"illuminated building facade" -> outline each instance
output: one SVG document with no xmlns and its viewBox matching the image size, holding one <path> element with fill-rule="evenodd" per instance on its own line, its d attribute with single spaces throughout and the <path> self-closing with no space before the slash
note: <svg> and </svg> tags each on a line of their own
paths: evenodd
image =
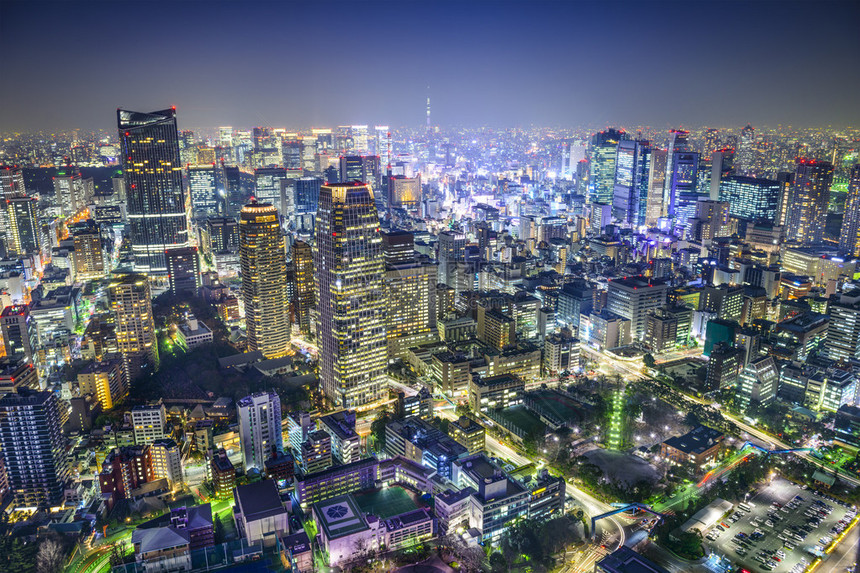
<svg viewBox="0 0 860 573">
<path fill-rule="evenodd" d="M 592 136 L 590 147 L 589 164 L 590 169 L 588 183 L 588 201 L 611 205 L 613 203 L 616 157 L 618 143 L 629 138 L 623 130 L 609 129 L 597 133 Z"/>
<path fill-rule="evenodd" d="M 290 335 L 288 307 L 289 303 L 284 240 L 280 230 L 277 211 L 274 205 L 252 201 L 241 210 L 239 227 L 242 286 L 249 351 L 261 351 L 266 358 L 284 357 L 289 351 Z"/>
<path fill-rule="evenodd" d="M 719 188 L 719 201 L 729 202 L 729 214 L 734 217 L 752 220 L 763 220 L 775 221 L 778 217 L 781 187 L 778 181 L 741 176 L 728 176 L 720 181 Z"/>
<path fill-rule="evenodd" d="M 293 291 L 295 319 L 304 335 L 310 334 L 311 330 L 310 312 L 316 303 L 313 258 L 312 246 L 303 241 L 296 241 L 292 247 L 292 255 L 293 277 L 295 284 Z"/>
<path fill-rule="evenodd" d="M 122 148 L 123 174 L 125 179 L 126 201 L 135 272 L 163 275 L 167 274 L 165 249 L 189 246 L 189 220 L 190 202 L 183 186 L 176 117 L 176 110 L 174 108 L 148 113 L 117 109 L 119 136 Z"/>
<path fill-rule="evenodd" d="M 357 183 L 322 185 L 317 220 L 314 265 L 318 283 L 318 305 L 320 321 L 320 381 L 326 396 L 339 407 L 351 408 L 376 401 L 384 396 L 384 375 L 387 363 L 387 348 L 385 328 L 385 312 L 386 308 L 382 243 L 373 192 L 368 185 Z"/>
<path fill-rule="evenodd" d="M 833 177 L 833 165 L 828 162 L 800 158 L 796 160 L 795 176 L 790 195 L 791 199 L 788 207 L 786 231 L 786 239 L 805 245 L 822 242 L 830 195 L 830 188 Z"/>
<path fill-rule="evenodd" d="M 860 255 L 860 162 L 851 168 L 849 179 L 848 190 L 840 235 L 840 251 L 844 253 L 856 256 Z"/>
<path fill-rule="evenodd" d="M 115 318 L 115 330 L 118 351 L 122 354 L 127 380 L 131 383 L 146 369 L 156 370 L 158 366 L 159 356 L 151 304 L 151 294 L 147 276 L 142 274 L 127 274 L 115 277 L 108 285 L 109 302 Z"/>
</svg>

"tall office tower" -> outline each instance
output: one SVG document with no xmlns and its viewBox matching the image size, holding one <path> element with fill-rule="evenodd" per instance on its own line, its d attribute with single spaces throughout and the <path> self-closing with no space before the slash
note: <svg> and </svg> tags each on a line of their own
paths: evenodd
<svg viewBox="0 0 860 573">
<path fill-rule="evenodd" d="M 355 125 L 351 127 L 351 136 L 353 141 L 354 151 L 359 154 L 367 154 L 370 150 L 370 142 L 368 126 L 366 125 Z"/>
<path fill-rule="evenodd" d="M 630 138 L 624 131 L 611 128 L 610 129 L 596 133 L 591 138 L 589 149 L 589 158 L 588 201 L 592 203 L 612 204 L 614 191 L 615 167 L 618 142 Z"/>
<path fill-rule="evenodd" d="M 12 197 L 6 201 L 8 226 L 6 235 L 8 251 L 18 256 L 34 255 L 40 253 L 42 246 L 42 235 L 38 220 L 38 200 L 33 197 Z"/>
<path fill-rule="evenodd" d="M 219 146 L 225 148 L 231 148 L 233 145 L 233 128 L 230 126 L 223 126 L 219 128 Z"/>
<path fill-rule="evenodd" d="M 320 321 L 320 381 L 326 396 L 339 407 L 351 408 L 376 401 L 384 395 L 384 378 L 387 362 L 387 350 L 385 328 L 384 263 L 382 255 L 379 222 L 373 192 L 369 186 L 356 183 L 322 185 L 317 218 L 314 265 L 318 283 L 318 306 Z"/>
<path fill-rule="evenodd" d="M 0 317 L 0 322 L 5 350 L 5 356 L 12 358 L 18 358 L 25 359 L 32 364 L 35 360 L 38 343 L 38 335 L 36 321 L 31 317 L 29 305 L 14 305 L 4 308 Z"/>
<path fill-rule="evenodd" d="M 59 402 L 55 392 L 38 392 L 21 388 L 18 393 L 10 393 L 0 398 L 0 450 L 3 454 L 9 487 L 16 507 L 33 507 L 48 508 L 62 505 L 65 487 L 69 476 L 69 468 L 66 453 L 66 439 L 63 433 Z"/>
<path fill-rule="evenodd" d="M 202 284 L 200 262 L 197 247 L 192 246 L 167 250 L 165 254 L 167 263 L 170 291 L 175 296 L 196 296 Z"/>
<path fill-rule="evenodd" d="M 391 152 L 390 148 L 391 142 L 391 134 L 389 126 L 375 126 L 376 144 L 375 154 L 380 157 L 380 167 L 383 172 L 386 172 L 391 162 Z"/>
<path fill-rule="evenodd" d="M 261 351 L 266 358 L 278 358 L 289 354 L 290 334 L 288 307 L 289 303 L 284 240 L 280 230 L 277 210 L 270 204 L 253 200 L 241 210 L 239 227 L 242 286 L 249 351 Z"/>
<path fill-rule="evenodd" d="M 295 208 L 298 213 L 305 214 L 310 213 L 315 215 L 318 207 L 320 187 L 322 186 L 323 180 L 316 177 L 302 177 L 294 181 L 295 187 L 295 196 L 294 200 Z"/>
<path fill-rule="evenodd" d="M 286 169 L 293 170 L 302 170 L 302 148 L 301 143 L 296 135 L 294 133 L 289 139 L 285 139 L 282 144 L 282 150 L 283 164 Z"/>
<path fill-rule="evenodd" d="M 838 301 L 831 300 L 828 312 L 830 319 L 827 329 L 827 334 L 824 344 L 824 348 L 827 355 L 831 360 L 848 362 L 849 361 L 860 360 L 860 290 L 854 289 L 840 295 Z"/>
<path fill-rule="evenodd" d="M 853 165 L 850 171 L 847 195 L 843 217 L 843 221 L 840 236 L 840 251 L 852 256 L 856 256 L 860 255 L 860 163 Z"/>
<path fill-rule="evenodd" d="M 402 175 L 396 175 L 388 177 L 388 204 L 389 208 L 394 208 L 403 209 L 414 213 L 418 211 L 422 195 L 421 190 L 421 179 L 420 174 L 412 179 Z"/>
<path fill-rule="evenodd" d="M 830 188 L 833 177 L 833 165 L 827 162 L 801 158 L 797 158 L 793 184 L 791 190 L 791 197 L 788 208 L 786 230 L 786 239 L 805 245 L 822 242 L 830 194 Z"/>
<path fill-rule="evenodd" d="M 226 200 L 226 179 L 223 168 L 217 164 L 198 164 L 187 166 L 189 188 L 191 199 L 192 211 L 195 216 L 204 216 L 217 214 L 221 209 L 220 204 Z"/>
<path fill-rule="evenodd" d="M 741 131 L 737 153 L 736 163 L 738 172 L 743 175 L 751 174 L 754 168 L 755 162 L 755 130 L 751 125 L 747 124 Z"/>
<path fill-rule="evenodd" d="M 792 199 L 792 192 L 795 176 L 794 172 L 779 172 L 776 179 L 780 186 L 780 198 L 777 219 L 775 222 L 778 226 L 785 226 L 788 220 L 789 207 Z"/>
<path fill-rule="evenodd" d="M 677 224 L 683 225 L 694 214 L 697 201 L 703 196 L 698 193 L 698 179 L 699 157 L 698 153 L 690 152 L 676 152 L 671 156 L 672 168 L 670 175 L 671 179 L 668 183 L 670 191 L 670 203 L 669 207 L 670 213 L 674 215 Z M 704 195 L 705 198 L 709 197 L 709 188 L 708 193 Z"/>
<path fill-rule="evenodd" d="M 281 197 L 281 181 L 286 179 L 286 169 L 282 167 L 263 167 L 254 170 L 255 184 L 255 198 L 262 203 L 270 203 L 277 209 Z"/>
<path fill-rule="evenodd" d="M 151 304 L 151 295 L 147 276 L 143 274 L 127 274 L 116 276 L 108 285 L 108 297 L 111 309 L 114 314 L 115 330 L 118 351 L 122 354 L 126 378 L 131 383 L 146 369 L 157 370 L 159 361 L 158 348 Z"/>
<path fill-rule="evenodd" d="M 436 328 L 437 317 L 436 306 L 436 293 L 438 265 L 425 257 L 420 260 L 416 257 L 414 249 L 414 235 L 404 231 L 394 231 L 383 235 L 383 253 L 386 264 L 385 281 L 387 303 L 386 322 L 386 330 L 390 357 L 400 356 L 408 348 L 422 343 Z"/>
<path fill-rule="evenodd" d="M 310 310 L 315 307 L 316 301 L 312 247 L 306 242 L 298 240 L 292 245 L 292 260 L 294 287 L 293 292 L 294 299 L 293 303 L 296 320 L 302 333 L 306 336 L 311 334 Z"/>
<path fill-rule="evenodd" d="M 454 289 L 457 289 L 457 273 L 456 275 L 457 262 L 464 261 L 465 251 L 466 237 L 464 233 L 456 231 L 441 231 L 438 236 L 438 253 L 437 258 L 439 262 L 439 281 Z"/>
<path fill-rule="evenodd" d="M 711 160 L 710 194 L 710 200 L 717 200 L 719 196 L 721 181 L 734 173 L 734 157 L 735 151 L 731 148 L 725 148 L 714 151 L 710 154 Z"/>
<path fill-rule="evenodd" d="M 667 151 L 662 149 L 652 148 L 650 152 L 650 164 L 648 176 L 648 189 L 645 204 L 645 216 L 643 224 L 649 227 L 653 227 L 657 225 L 660 218 L 667 217 L 668 215 L 667 205 L 664 201 L 664 187 L 667 159 Z"/>
<path fill-rule="evenodd" d="M 255 468 L 261 471 L 265 469 L 265 461 L 271 457 L 273 453 L 281 453 L 283 448 L 281 408 L 279 395 L 273 391 L 253 394 L 240 399 L 237 403 L 237 413 L 240 443 L 242 453 L 245 472 Z"/>
<path fill-rule="evenodd" d="M 182 130 L 178 136 L 178 145 L 180 153 L 181 164 L 185 165 L 197 162 L 198 153 L 197 152 L 196 139 L 193 131 L 187 130 Z"/>
<path fill-rule="evenodd" d="M 766 179 L 759 179 L 743 176 L 729 176 L 721 181 L 719 191 L 719 200 L 730 203 L 730 216 L 754 221 L 761 220 L 776 221 L 779 212 L 780 194 L 781 188 L 779 182 Z"/>
<path fill-rule="evenodd" d="M 339 168 L 339 182 L 350 182 L 357 181 L 369 184 L 377 188 L 381 185 L 381 181 L 382 171 L 380 165 L 380 157 L 376 155 L 371 156 L 363 155 L 349 155 L 340 157 Z"/>
<path fill-rule="evenodd" d="M 189 216 L 190 206 L 188 196 L 183 187 L 182 164 L 180 159 L 176 115 L 175 108 L 149 113 L 136 112 L 119 109 L 117 113 L 127 200 L 126 206 L 130 229 L 130 235 L 135 272 L 163 275 L 167 270 L 164 252 L 170 248 L 189 246 Z"/>
<path fill-rule="evenodd" d="M 236 252 L 239 247 L 239 225 L 235 218 L 229 217 L 213 217 L 206 220 L 206 226 L 210 248 L 213 253 Z"/>
<path fill-rule="evenodd" d="M 644 225 L 647 209 L 649 185 L 649 176 L 651 169 L 651 151 L 650 142 L 643 140 L 625 140 L 618 143 L 617 151 L 613 201 L 613 217 L 621 222 L 636 226 Z"/>
<path fill-rule="evenodd" d="M 664 201 L 667 205 L 666 209 L 669 216 L 675 215 L 676 199 L 676 195 L 673 186 L 674 181 L 677 170 L 676 164 L 678 154 L 689 152 L 688 131 L 671 129 L 669 135 L 668 141 L 667 158 L 664 185 Z"/>
<path fill-rule="evenodd" d="M 94 220 L 90 219 L 84 222 L 73 225 L 71 229 L 75 249 L 73 255 L 76 276 L 82 280 L 98 279 L 104 277 L 106 271 L 100 229 Z"/>
<path fill-rule="evenodd" d="M 718 150 L 720 146 L 720 141 L 719 130 L 714 128 L 708 128 L 704 130 L 703 139 L 703 145 L 701 150 L 701 154 L 706 157 L 711 156 L 711 154 Z"/>
<path fill-rule="evenodd" d="M 63 167 L 54 177 L 53 181 L 55 200 L 61 207 L 62 215 L 69 217 L 91 203 L 94 195 L 94 185 L 93 178 L 83 178 L 79 169 L 71 166 Z"/>
</svg>

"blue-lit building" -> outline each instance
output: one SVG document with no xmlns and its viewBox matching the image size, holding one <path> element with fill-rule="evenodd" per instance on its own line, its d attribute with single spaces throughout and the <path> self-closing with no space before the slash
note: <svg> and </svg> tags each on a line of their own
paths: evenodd
<svg viewBox="0 0 860 573">
<path fill-rule="evenodd" d="M 728 176 L 721 180 L 719 186 L 719 200 L 730 203 L 729 214 L 733 217 L 751 220 L 776 220 L 779 210 L 781 187 L 778 181 L 742 176 Z"/>
<path fill-rule="evenodd" d="M 615 219 L 632 225 L 639 226 L 645 224 L 647 201 L 648 197 L 651 154 L 650 142 L 643 140 L 623 140 L 618 143 L 616 159 L 612 214 Z"/>
</svg>

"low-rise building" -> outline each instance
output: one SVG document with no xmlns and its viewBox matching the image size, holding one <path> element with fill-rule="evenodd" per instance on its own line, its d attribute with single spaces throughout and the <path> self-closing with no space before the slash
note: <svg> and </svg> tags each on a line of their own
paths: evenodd
<svg viewBox="0 0 860 573">
<path fill-rule="evenodd" d="M 707 464 L 715 461 L 723 444 L 724 434 L 717 430 L 704 426 L 699 426 L 682 436 L 674 436 L 661 443 L 661 456 L 677 464 L 688 465 L 696 469 L 700 468 Z"/>
<path fill-rule="evenodd" d="M 185 323 L 178 325 L 176 334 L 178 343 L 185 348 L 192 349 L 213 342 L 213 332 L 202 322 L 192 315 L 187 317 Z"/>
<path fill-rule="evenodd" d="M 298 476 L 295 481 L 295 497 L 302 508 L 306 508 L 310 505 L 341 495 L 375 487 L 378 476 L 378 469 L 379 463 L 375 457 L 371 457 L 353 463 L 340 466 L 335 466 L 319 472 Z"/>
<path fill-rule="evenodd" d="M 289 534 L 288 511 L 280 497 L 277 486 L 273 480 L 267 479 L 254 483 L 238 486 L 234 489 L 234 496 L 235 504 L 233 510 L 234 518 L 239 534 L 250 544 L 262 542 L 266 546 L 273 546 L 276 542 L 277 536 L 283 536 Z"/>
<path fill-rule="evenodd" d="M 515 375 L 508 374 L 483 378 L 477 375 L 473 375 L 469 385 L 469 404 L 473 411 L 485 412 L 492 409 L 506 408 L 521 404 L 525 387 L 522 379 Z"/>
<path fill-rule="evenodd" d="M 474 420 L 466 416 L 460 416 L 458 419 L 450 422 L 448 428 L 448 434 L 456 441 L 467 448 L 469 455 L 483 452 L 485 447 L 485 437 L 486 431 L 484 427 Z"/>
</svg>

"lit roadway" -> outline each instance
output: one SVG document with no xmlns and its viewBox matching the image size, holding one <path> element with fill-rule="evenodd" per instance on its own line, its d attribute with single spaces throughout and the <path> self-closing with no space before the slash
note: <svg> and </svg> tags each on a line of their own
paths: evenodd
<svg viewBox="0 0 860 573">
<path fill-rule="evenodd" d="M 644 367 L 639 359 L 628 361 L 617 359 L 608 354 L 583 345 L 582 350 L 590 354 L 599 362 L 601 370 L 611 374 L 610 368 L 615 369 L 615 373 L 622 373 L 635 378 L 650 377 L 645 371 Z M 770 434 L 750 425 L 743 420 L 724 410 L 719 410 L 722 416 L 733 423 L 748 435 L 741 436 L 745 438 L 753 436 L 772 446 L 788 449 L 794 446 Z M 828 469 L 833 468 L 812 456 L 807 452 L 795 452 L 795 454 L 816 465 Z M 708 406 L 712 405 L 709 401 L 687 394 L 679 393 L 677 394 L 689 402 Z M 860 479 L 839 472 L 839 478 L 856 486 L 860 485 Z"/>
</svg>

